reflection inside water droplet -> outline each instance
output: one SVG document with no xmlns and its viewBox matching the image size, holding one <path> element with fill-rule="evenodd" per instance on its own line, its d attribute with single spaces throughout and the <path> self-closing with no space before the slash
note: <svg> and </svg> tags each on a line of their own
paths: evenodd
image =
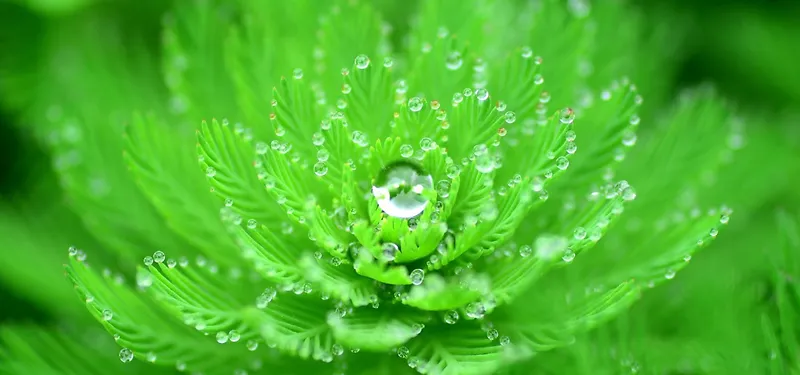
<svg viewBox="0 0 800 375">
<path fill-rule="evenodd" d="M 422 194 L 424 190 L 433 189 L 433 178 L 416 165 L 406 162 L 399 162 L 388 166 L 382 171 L 371 191 L 375 197 L 380 208 L 388 215 L 399 218 L 411 218 L 421 214 L 427 205 L 429 199 Z"/>
</svg>

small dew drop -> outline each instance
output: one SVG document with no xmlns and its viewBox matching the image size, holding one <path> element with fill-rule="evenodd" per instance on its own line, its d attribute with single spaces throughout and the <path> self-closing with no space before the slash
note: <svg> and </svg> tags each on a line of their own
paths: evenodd
<svg viewBox="0 0 800 375">
<path fill-rule="evenodd" d="M 157 251 L 153 254 L 153 258 L 154 262 L 159 263 L 159 264 L 164 262 L 165 260 L 165 253 L 162 251 Z"/>
<path fill-rule="evenodd" d="M 413 97 L 408 100 L 408 109 L 413 112 L 418 112 L 422 109 L 424 104 L 422 99 L 418 97 Z"/>
<path fill-rule="evenodd" d="M 455 324 L 459 320 L 459 316 L 458 312 L 454 310 L 450 310 L 445 313 L 443 318 L 445 323 L 450 324 Z"/>
<path fill-rule="evenodd" d="M 253 340 L 248 340 L 246 344 L 247 349 L 250 351 L 254 351 L 258 349 L 259 344 L 257 341 Z"/>
<path fill-rule="evenodd" d="M 132 361 L 134 359 L 134 355 L 133 351 L 127 348 L 122 348 L 119 353 L 119 357 L 120 361 L 124 363 L 128 363 Z"/>
<path fill-rule="evenodd" d="M 102 312 L 102 314 L 103 320 L 108 321 L 112 320 L 113 316 L 113 312 L 109 309 L 104 309 Z"/>
<path fill-rule="evenodd" d="M 394 261 L 396 257 L 396 255 L 399 251 L 399 247 L 396 244 L 389 242 L 382 244 L 382 253 L 385 260 L 390 261 Z"/>
<path fill-rule="evenodd" d="M 370 61 L 369 57 L 363 54 L 359 55 L 355 58 L 355 64 L 356 68 L 361 69 L 365 69 L 369 66 L 370 62 Z"/>
<path fill-rule="evenodd" d="M 417 286 L 422 284 L 425 275 L 423 270 L 421 269 L 414 269 L 409 275 L 411 281 L 413 285 L 417 285 Z"/>
<path fill-rule="evenodd" d="M 327 173 L 328 169 L 326 163 L 322 161 L 315 163 L 314 167 L 313 168 L 315 175 L 319 176 L 320 177 L 324 176 Z"/>
<path fill-rule="evenodd" d="M 556 160 L 556 164 L 557 168 L 561 170 L 565 170 L 567 169 L 569 165 L 569 161 L 566 157 L 562 156 Z"/>
<path fill-rule="evenodd" d="M 457 51 L 452 51 L 447 55 L 446 60 L 446 68 L 450 70 L 458 70 L 463 64 L 463 59 L 461 53 Z"/>
</svg>

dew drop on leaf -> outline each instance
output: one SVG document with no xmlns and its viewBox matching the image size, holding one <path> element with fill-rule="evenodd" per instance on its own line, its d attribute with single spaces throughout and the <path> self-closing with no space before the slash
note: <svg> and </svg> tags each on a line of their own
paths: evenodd
<svg viewBox="0 0 800 375">
<path fill-rule="evenodd" d="M 463 64 L 463 60 L 460 52 L 456 51 L 451 51 L 453 52 L 449 53 L 446 59 L 446 65 L 447 69 L 452 70 L 456 70 L 460 68 Z"/>
<path fill-rule="evenodd" d="M 358 55 L 355 59 L 355 64 L 358 69 L 365 69 L 369 66 L 370 60 L 366 55 L 360 54 L 362 55 Z"/>
<path fill-rule="evenodd" d="M 454 310 L 450 310 L 445 313 L 443 318 L 445 323 L 450 324 L 454 324 L 458 321 L 459 317 L 459 316 L 458 312 Z"/>
<path fill-rule="evenodd" d="M 407 219 L 421 214 L 430 200 L 422 194 L 424 190 L 433 189 L 433 178 L 420 168 L 410 163 L 400 162 L 388 166 L 383 170 L 372 188 L 372 192 L 383 212 L 392 217 Z"/>
<path fill-rule="evenodd" d="M 408 100 L 408 109 L 413 112 L 418 112 L 422 109 L 424 104 L 422 99 L 418 97 L 413 97 Z"/>
<path fill-rule="evenodd" d="M 119 353 L 119 357 L 121 362 L 126 363 L 130 362 L 134 359 L 134 354 L 130 349 L 126 348 L 122 348 Z"/>
<path fill-rule="evenodd" d="M 314 164 L 314 172 L 317 176 L 321 177 L 325 175 L 327 173 L 328 169 L 326 163 L 322 161 L 320 161 Z"/>
<path fill-rule="evenodd" d="M 421 269 L 415 269 L 409 274 L 412 284 L 417 285 L 421 285 L 424 279 L 424 271 Z"/>
<path fill-rule="evenodd" d="M 399 252 L 399 248 L 396 244 L 389 242 L 382 244 L 382 253 L 386 261 L 393 261 L 396 257 L 397 252 Z"/>
</svg>

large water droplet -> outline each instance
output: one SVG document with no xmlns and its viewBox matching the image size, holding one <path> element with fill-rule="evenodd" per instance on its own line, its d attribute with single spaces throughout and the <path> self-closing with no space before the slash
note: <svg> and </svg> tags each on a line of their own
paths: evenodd
<svg viewBox="0 0 800 375">
<path fill-rule="evenodd" d="M 388 166 L 382 172 L 372 189 L 374 195 L 380 208 L 389 216 L 400 218 L 412 218 L 422 213 L 428 203 L 429 199 L 421 194 L 424 190 L 433 188 L 433 178 L 414 164 L 404 162 L 400 162 Z"/>
</svg>

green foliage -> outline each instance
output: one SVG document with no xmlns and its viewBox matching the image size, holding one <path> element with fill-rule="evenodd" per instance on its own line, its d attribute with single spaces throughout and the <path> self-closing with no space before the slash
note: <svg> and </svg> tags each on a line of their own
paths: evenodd
<svg viewBox="0 0 800 375">
<path fill-rule="evenodd" d="M 0 258 L 0 279 L 5 284 L 40 282 L 46 288 L 15 287 L 16 292 L 77 326 L 51 328 L 13 324 L 0 327 L 0 373 L 173 373 L 233 374 L 262 373 L 594 374 L 627 371 L 649 373 L 797 373 L 798 245 L 797 213 L 783 213 L 761 230 L 782 239 L 765 270 L 769 301 L 741 297 L 745 312 L 725 311 L 717 327 L 729 330 L 743 320 L 752 323 L 741 334 L 701 335 L 702 330 L 672 328 L 664 311 L 692 310 L 698 318 L 710 302 L 682 297 L 673 280 L 691 271 L 730 221 L 734 207 L 749 216 L 771 190 L 757 183 L 749 197 L 726 192 L 732 168 L 745 144 L 745 122 L 715 90 L 704 86 L 684 91 L 673 104 L 664 106 L 663 77 L 647 78 L 664 60 L 638 61 L 659 33 L 638 39 L 645 30 L 637 13 L 621 0 L 592 5 L 579 1 L 510 2 L 430 0 L 410 3 L 402 12 L 385 2 L 237 1 L 206 0 L 169 4 L 155 39 L 144 29 L 126 28 L 122 16 L 98 7 L 54 21 L 43 48 L 46 63 L 30 68 L 51 86 L 3 102 L 24 110 L 32 132 L 50 154 L 60 193 L 70 205 L 42 212 L 33 204 L 0 204 L 2 233 L 21 254 Z M 79 298 L 65 300 L 59 261 Z M 743 280 L 712 285 L 723 296 L 732 295 Z M 606 38 L 620 17 L 628 17 L 613 43 Z M 47 268 L 14 267 L 14 261 L 30 263 L 44 259 Z M 101 326 L 114 341 L 94 339 Z M 27 80 L 22 73 L 2 93 Z M 745 348 L 751 340 L 768 356 Z M 731 350 L 712 349 L 725 338 Z M 691 329 L 703 325 L 702 319 L 685 322 Z M 647 92 L 659 98 L 648 108 Z M 749 354 L 732 362 L 737 349 Z M 21 200 L 37 201 L 44 192 Z"/>
</svg>

